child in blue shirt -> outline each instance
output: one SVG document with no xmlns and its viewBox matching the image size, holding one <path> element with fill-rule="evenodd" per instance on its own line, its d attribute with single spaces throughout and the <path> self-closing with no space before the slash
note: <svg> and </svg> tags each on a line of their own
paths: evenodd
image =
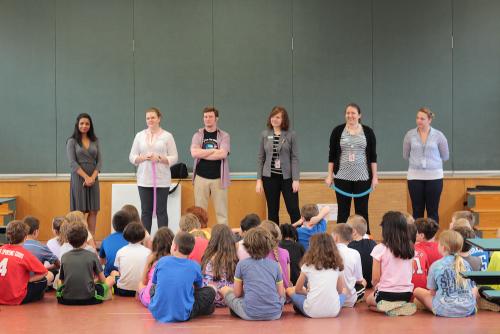
<svg viewBox="0 0 500 334">
<path fill-rule="evenodd" d="M 272 260 L 267 257 L 273 246 L 274 241 L 270 233 L 262 227 L 256 227 L 245 233 L 243 245 L 251 257 L 242 260 L 237 264 L 234 279 L 234 288 L 224 287 L 220 288 L 220 293 L 224 296 L 224 300 L 226 304 L 230 309 L 232 313 L 245 320 L 276 320 L 280 318 L 285 299 L 285 293 L 282 275 L 278 262 Z"/>
<path fill-rule="evenodd" d="M 113 216 L 112 220 L 113 228 L 116 231 L 110 235 L 103 240 L 101 246 L 99 253 L 99 256 L 101 264 L 105 265 L 104 270 L 104 274 L 106 277 L 110 275 L 113 270 L 119 270 L 114 266 L 116 254 L 118 250 L 127 245 L 128 245 L 128 241 L 125 240 L 123 236 L 123 232 L 125 228 L 132 220 L 129 214 L 122 210 L 118 210 Z"/>
<path fill-rule="evenodd" d="M 460 254 L 464 240 L 458 232 L 451 230 L 447 230 L 440 234 L 438 248 L 443 257 L 432 264 L 429 270 L 427 285 L 428 290 L 421 288 L 416 288 L 413 295 L 423 304 L 437 316 L 450 317 L 466 317 L 476 314 L 476 302 L 477 290 L 471 281 L 462 277 L 459 272 L 471 270 L 469 264 L 463 260 Z"/>
<path fill-rule="evenodd" d="M 195 240 L 191 234 L 186 232 L 180 232 L 175 236 L 170 253 L 174 256 L 165 256 L 159 259 L 155 268 L 152 280 L 152 286 L 150 291 L 151 297 L 151 301 L 148 308 L 156 320 L 162 322 L 175 322 L 186 321 L 199 315 L 209 315 L 213 313 L 215 309 L 214 300 L 216 296 L 216 290 L 210 286 L 203 287 L 201 267 L 195 262 L 187 258 L 194 248 Z"/>
<path fill-rule="evenodd" d="M 292 225 L 296 227 L 297 226 L 302 225 L 301 227 L 297 228 L 298 240 L 303 246 L 306 251 L 308 250 L 309 246 L 309 240 L 311 236 L 318 233 L 322 233 L 326 232 L 327 226 L 327 222 L 325 218 L 329 213 L 329 207 L 327 206 L 323 207 L 319 212 L 317 205 L 313 204 L 305 204 L 301 209 L 301 219 Z"/>
</svg>

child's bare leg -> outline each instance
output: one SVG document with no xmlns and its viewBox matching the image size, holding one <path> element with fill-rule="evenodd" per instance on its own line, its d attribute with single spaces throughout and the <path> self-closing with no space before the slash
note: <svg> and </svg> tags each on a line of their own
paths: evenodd
<svg viewBox="0 0 500 334">
<path fill-rule="evenodd" d="M 417 300 L 421 303 L 430 311 L 432 311 L 432 301 L 433 297 L 430 291 L 422 288 L 416 288 L 414 291 L 414 295 Z"/>
<path fill-rule="evenodd" d="M 54 274 L 50 271 L 48 271 L 46 276 L 47 282 L 47 286 L 53 285 L 52 284 L 54 280 Z"/>
<path fill-rule="evenodd" d="M 116 276 L 119 276 L 120 274 L 118 271 L 114 270 L 113 270 L 108 277 L 107 276 L 104 283 L 111 289 L 115 284 L 116 280 L 115 281 Z"/>
<path fill-rule="evenodd" d="M 286 295 L 291 298 L 296 292 L 295 291 L 295 287 L 288 287 L 290 288 L 286 288 Z"/>
</svg>

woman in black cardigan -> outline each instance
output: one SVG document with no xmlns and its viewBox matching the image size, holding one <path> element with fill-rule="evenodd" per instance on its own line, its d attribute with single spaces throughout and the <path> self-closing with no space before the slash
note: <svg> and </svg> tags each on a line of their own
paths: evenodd
<svg viewBox="0 0 500 334">
<path fill-rule="evenodd" d="M 357 104 L 351 103 L 346 106 L 345 113 L 346 123 L 345 123 L 334 128 L 330 137 L 330 147 L 329 154 L 328 175 L 325 181 L 329 187 L 334 182 L 337 189 L 349 194 L 360 194 L 375 188 L 378 183 L 377 168 L 376 139 L 373 131 L 370 127 L 360 124 L 361 114 L 360 108 Z M 345 223 L 349 217 L 352 197 L 339 193 L 336 189 L 336 194 L 338 206 L 338 223 Z M 355 210 L 356 214 L 363 216 L 368 224 L 368 207 L 369 193 L 361 197 L 354 197 Z M 369 225 L 367 233 L 370 233 Z"/>
</svg>

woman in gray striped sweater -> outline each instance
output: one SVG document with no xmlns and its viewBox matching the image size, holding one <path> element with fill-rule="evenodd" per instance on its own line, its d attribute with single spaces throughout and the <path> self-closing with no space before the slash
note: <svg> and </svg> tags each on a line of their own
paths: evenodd
<svg viewBox="0 0 500 334">
<path fill-rule="evenodd" d="M 412 202 L 413 216 L 415 219 L 424 217 L 424 212 L 427 211 L 427 216 L 439 223 L 439 216 L 438 212 L 440 197 L 443 186 L 443 161 L 449 160 L 449 152 L 447 139 L 442 132 L 430 126 L 435 115 L 429 108 L 420 108 L 417 113 L 416 120 L 417 127 L 408 131 L 404 138 L 403 147 L 403 157 L 410 162 L 407 176 L 409 193 Z"/>
</svg>

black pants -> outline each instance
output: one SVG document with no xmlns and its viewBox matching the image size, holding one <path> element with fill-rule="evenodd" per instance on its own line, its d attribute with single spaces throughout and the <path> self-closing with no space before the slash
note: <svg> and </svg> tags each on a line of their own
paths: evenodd
<svg viewBox="0 0 500 334">
<path fill-rule="evenodd" d="M 292 185 L 293 180 L 291 178 L 287 179 L 283 179 L 283 175 L 271 174 L 271 177 L 262 177 L 263 185 L 267 204 L 268 214 L 268 219 L 279 225 L 280 194 L 283 194 L 283 196 L 288 213 L 290 217 L 290 222 L 293 223 L 300 219 L 300 214 L 298 194 L 293 192 Z"/>
<path fill-rule="evenodd" d="M 371 187 L 371 180 L 361 181 L 350 181 L 339 179 L 334 179 L 335 186 L 345 192 L 354 194 L 363 193 Z M 345 223 L 350 215 L 350 211 L 351 207 L 352 197 L 346 196 L 336 192 L 336 195 L 338 207 L 338 214 L 337 223 Z M 369 220 L 368 215 L 368 210 L 369 194 L 358 198 L 354 198 L 355 213 L 364 217 L 367 223 L 367 233 L 370 234 Z"/>
<path fill-rule="evenodd" d="M 443 187 L 443 179 L 437 179 L 435 180 L 408 180 L 408 187 L 412 204 L 413 212 L 413 216 L 415 219 L 424 217 L 424 211 L 427 211 L 427 217 L 434 219 L 435 221 L 439 223 L 439 215 L 438 213 L 440 197 Z"/>
<path fill-rule="evenodd" d="M 194 292 L 194 299 L 195 299 L 192 310 L 190 315 L 190 319 L 200 315 L 210 315 L 215 311 L 215 307 L 214 302 L 216 295 L 216 291 L 211 287 L 207 286 L 202 288 L 196 288 Z"/>
<path fill-rule="evenodd" d="M 151 233 L 152 221 L 153 206 L 154 194 L 153 195 L 154 187 L 143 187 L 139 186 L 139 194 L 141 202 L 141 219 L 144 226 L 149 233 Z M 158 226 L 158 228 L 163 227 L 168 227 L 167 203 L 169 192 L 169 188 L 157 188 L 157 200 L 156 211 Z"/>
<path fill-rule="evenodd" d="M 25 297 L 22 302 L 22 304 L 24 304 L 40 300 L 43 298 L 47 285 L 47 280 L 48 279 L 44 278 L 40 280 L 39 281 L 29 282 L 27 286 L 27 293 Z"/>
</svg>

